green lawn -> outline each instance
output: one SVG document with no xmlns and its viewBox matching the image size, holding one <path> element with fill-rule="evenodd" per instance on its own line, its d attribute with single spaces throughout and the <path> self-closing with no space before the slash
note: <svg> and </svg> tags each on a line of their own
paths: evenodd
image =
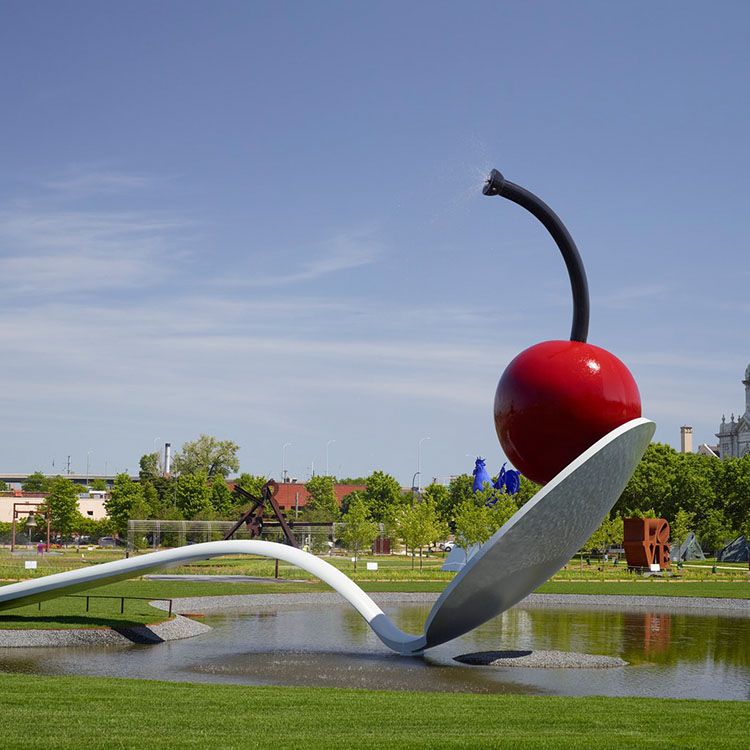
<svg viewBox="0 0 750 750">
<path fill-rule="evenodd" d="M 55 748 L 59 750 L 87 748 L 303 748 L 483 748 L 674 748 L 702 750 L 713 747 L 746 748 L 750 713 L 749 703 L 610 698 L 533 697 L 447 693 L 381 692 L 321 688 L 253 687 L 232 685 L 176 683 L 87 677 L 46 677 L 0 674 L 0 705 L 4 717 L 3 746 L 17 748 Z"/>
<path fill-rule="evenodd" d="M 0 630 L 33 628 L 50 629 L 119 627 L 158 623 L 167 619 L 167 612 L 151 607 L 147 601 L 135 600 L 126 600 L 123 614 L 120 612 L 121 600 L 90 598 L 89 611 L 86 611 L 86 599 L 77 597 L 61 597 L 36 604 L 0 611 Z M 90 593 L 100 596 L 103 592 L 97 590 Z M 139 596 L 132 592 L 130 596 Z"/>
</svg>

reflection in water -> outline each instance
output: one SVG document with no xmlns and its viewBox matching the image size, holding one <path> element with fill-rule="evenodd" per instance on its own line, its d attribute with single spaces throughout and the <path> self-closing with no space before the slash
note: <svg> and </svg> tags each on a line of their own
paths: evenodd
<svg viewBox="0 0 750 750">
<path fill-rule="evenodd" d="M 195 638 L 152 646 L 51 649 L 0 649 L 0 670 L 52 674 L 92 674 L 177 680 L 292 685 L 318 685 L 412 690 L 578 695 L 629 695 L 747 700 L 750 696 L 750 618 L 709 614 L 685 614 L 680 612 L 542 608 L 513 608 L 461 638 L 427 652 L 423 658 L 401 657 L 387 650 L 358 615 L 345 605 L 287 605 L 258 608 L 247 614 L 212 616 L 204 619 L 215 630 Z M 558 650 L 618 656 L 630 663 L 628 667 L 613 669 L 541 669 L 465 666 L 454 661 L 453 656 L 483 650 Z M 400 604 L 384 608 L 401 628 L 420 633 L 430 608 L 428 604 Z"/>
</svg>

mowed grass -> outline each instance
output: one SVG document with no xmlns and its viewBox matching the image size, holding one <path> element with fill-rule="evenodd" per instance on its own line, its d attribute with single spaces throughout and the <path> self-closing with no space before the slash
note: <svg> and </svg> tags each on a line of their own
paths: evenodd
<svg viewBox="0 0 750 750">
<path fill-rule="evenodd" d="M 96 628 L 115 627 L 120 628 L 161 622 L 168 619 L 167 612 L 154 607 L 144 600 L 126 600 L 124 604 L 124 612 L 120 613 L 121 603 L 119 599 L 94 598 L 102 595 L 102 591 L 91 591 L 92 597 L 89 602 L 89 612 L 86 611 L 86 598 L 65 596 L 35 604 L 0 611 L 0 630 L 37 628 L 42 629 Z M 133 592 L 130 596 L 139 596 Z"/>
<path fill-rule="evenodd" d="M 442 693 L 380 692 L 323 688 L 253 687 L 232 685 L 177 683 L 86 677 L 48 677 L 0 674 L 0 705 L 4 717 L 3 746 L 18 748 L 210 748 L 361 748 L 587 748 L 747 748 L 750 704 L 743 702 L 715 702 L 659 699 L 538 697 Z"/>
</svg>

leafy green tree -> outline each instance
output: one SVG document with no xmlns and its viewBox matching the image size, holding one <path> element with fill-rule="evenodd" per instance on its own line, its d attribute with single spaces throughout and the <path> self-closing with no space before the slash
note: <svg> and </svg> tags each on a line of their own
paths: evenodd
<svg viewBox="0 0 750 750">
<path fill-rule="evenodd" d="M 487 541 L 495 530 L 491 510 L 485 505 L 476 503 L 473 498 L 464 501 L 456 508 L 454 516 L 456 543 L 464 550 L 466 561 L 468 561 L 469 548 L 475 545 L 480 545 Z"/>
<path fill-rule="evenodd" d="M 0 479 L 0 492 L 7 492 L 9 489 L 8 484 Z"/>
<path fill-rule="evenodd" d="M 336 521 L 340 515 L 339 506 L 337 502 L 334 487 L 334 478 L 330 476 L 315 476 L 305 483 L 305 488 L 310 496 L 302 512 L 302 519 L 309 521 L 321 522 Z"/>
<path fill-rule="evenodd" d="M 91 489 L 97 491 L 101 491 L 106 492 L 108 489 L 107 481 L 101 478 L 97 478 L 92 481 L 91 485 Z"/>
<path fill-rule="evenodd" d="M 217 476 L 211 484 L 211 504 L 215 512 L 221 516 L 230 514 L 233 504 L 233 499 L 232 494 L 223 478 Z"/>
<path fill-rule="evenodd" d="M 438 516 L 447 523 L 452 520 L 452 509 L 450 493 L 448 487 L 434 482 L 424 488 L 422 495 L 424 499 L 434 503 Z"/>
<path fill-rule="evenodd" d="M 412 551 L 412 569 L 414 565 L 414 559 L 416 548 L 420 553 L 420 571 L 422 567 L 422 552 L 424 547 L 447 535 L 447 525 L 439 518 L 435 503 L 430 499 L 426 499 L 421 502 L 415 503 L 402 509 L 399 514 L 397 525 L 399 535 L 406 547 Z"/>
<path fill-rule="evenodd" d="M 179 475 L 204 473 L 210 480 L 216 476 L 227 477 L 230 472 L 235 472 L 239 470 L 239 461 L 237 457 L 239 445 L 229 440 L 219 440 L 212 436 L 201 434 L 197 440 L 185 443 L 180 452 L 175 455 L 172 468 L 174 473 Z"/>
<path fill-rule="evenodd" d="M 687 537 L 688 533 L 693 530 L 694 526 L 695 514 L 685 510 L 679 509 L 676 514 L 670 525 L 671 541 L 672 546 L 677 547 L 683 543 Z"/>
<path fill-rule="evenodd" d="M 604 553 L 612 546 L 618 545 L 622 542 L 623 536 L 623 528 L 622 519 L 618 517 L 611 517 L 607 516 L 584 545 L 582 549 L 586 551 Z"/>
<path fill-rule="evenodd" d="M 50 514 L 50 523 L 53 530 L 63 535 L 69 534 L 74 528 L 77 518 L 80 514 L 78 508 L 78 490 L 74 483 L 62 476 L 57 476 L 50 482 L 48 490 L 49 493 L 45 501 L 44 510 Z"/>
<path fill-rule="evenodd" d="M 362 497 L 357 495 L 350 502 L 348 511 L 343 520 L 345 524 L 341 538 L 346 548 L 354 553 L 354 567 L 356 571 L 359 550 L 369 547 L 378 535 L 378 526 L 369 518 L 368 509 Z"/>
<path fill-rule="evenodd" d="M 733 528 L 740 532 L 750 517 L 750 453 L 740 458 L 729 458 L 719 462 L 722 470 L 718 482 L 717 496 L 723 499 L 725 513 Z"/>
<path fill-rule="evenodd" d="M 211 509 L 211 490 L 206 473 L 202 471 L 182 474 L 177 478 L 175 488 L 175 503 L 178 509 L 186 519 L 193 519 L 199 512 Z"/>
<path fill-rule="evenodd" d="M 371 518 L 376 522 L 380 522 L 396 509 L 403 505 L 402 493 L 398 481 L 393 477 L 381 471 L 375 471 L 367 478 L 366 487 L 363 496 L 364 502 Z"/>
<path fill-rule="evenodd" d="M 236 486 L 240 487 L 255 497 L 260 497 L 262 488 L 269 479 L 261 475 L 254 475 L 247 473 L 242 473 L 235 482 Z M 235 496 L 235 503 L 241 505 L 246 503 L 245 499 L 236 493 Z"/>
<path fill-rule="evenodd" d="M 139 477 L 142 482 L 145 481 L 152 480 L 160 476 L 159 465 L 159 453 L 154 452 L 142 455 L 139 462 Z"/>
<path fill-rule="evenodd" d="M 520 479 L 520 485 L 519 490 L 513 497 L 516 505 L 520 508 L 527 502 L 541 489 L 541 485 L 534 482 L 521 474 Z"/>
<path fill-rule="evenodd" d="M 127 525 L 129 520 L 134 517 L 133 513 L 145 506 L 143 488 L 140 484 L 135 482 L 124 472 L 116 476 L 109 497 L 105 499 L 104 503 L 107 514 L 112 521 L 117 533 L 124 535 L 127 531 Z"/>
<path fill-rule="evenodd" d="M 40 471 L 36 471 L 28 476 L 26 480 L 22 484 L 22 489 L 24 492 L 37 493 L 49 491 L 51 480 Z"/>
<path fill-rule="evenodd" d="M 653 509 L 660 514 L 670 505 L 676 472 L 677 452 L 668 445 L 653 442 L 648 447 L 613 510 L 619 514 L 633 514 L 640 510 Z"/>
<path fill-rule="evenodd" d="M 473 482 L 473 477 L 468 474 L 462 474 L 452 478 L 448 486 L 449 497 L 446 505 L 440 507 L 441 517 L 450 524 L 454 524 L 456 510 L 465 501 L 474 499 Z"/>
<path fill-rule="evenodd" d="M 695 531 L 704 552 L 712 551 L 717 552 L 728 542 L 732 540 L 736 535 L 736 531 L 722 510 L 718 509 L 713 509 L 704 514 L 703 518 L 696 523 Z"/>
<path fill-rule="evenodd" d="M 499 529 L 517 512 L 518 508 L 515 495 L 513 496 L 503 493 L 496 501 L 490 509 L 492 517 L 493 532 Z"/>
</svg>

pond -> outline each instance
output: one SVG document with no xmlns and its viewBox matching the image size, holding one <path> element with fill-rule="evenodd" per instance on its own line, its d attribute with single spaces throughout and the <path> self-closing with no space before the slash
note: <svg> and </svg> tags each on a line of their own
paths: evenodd
<svg viewBox="0 0 750 750">
<path fill-rule="evenodd" d="M 0 670 L 8 672 L 102 675 L 201 682 L 226 682 L 255 685 L 298 685 L 384 689 L 556 695 L 639 696 L 750 700 L 750 618 L 717 612 L 688 613 L 684 611 L 528 607 L 518 606 L 465 636 L 428 651 L 423 658 L 402 657 L 391 653 L 381 644 L 358 614 L 343 604 L 306 604 L 267 605 L 242 614 L 214 614 L 202 620 L 215 629 L 198 637 L 151 646 L 36 649 L 0 649 Z M 510 667 L 477 667 L 457 663 L 453 657 L 474 651 L 513 650 L 559 650 L 621 657 L 629 666 L 603 669 L 541 669 Z M 401 628 L 415 632 L 420 631 L 430 607 L 429 603 L 401 603 L 382 606 Z"/>
</svg>

